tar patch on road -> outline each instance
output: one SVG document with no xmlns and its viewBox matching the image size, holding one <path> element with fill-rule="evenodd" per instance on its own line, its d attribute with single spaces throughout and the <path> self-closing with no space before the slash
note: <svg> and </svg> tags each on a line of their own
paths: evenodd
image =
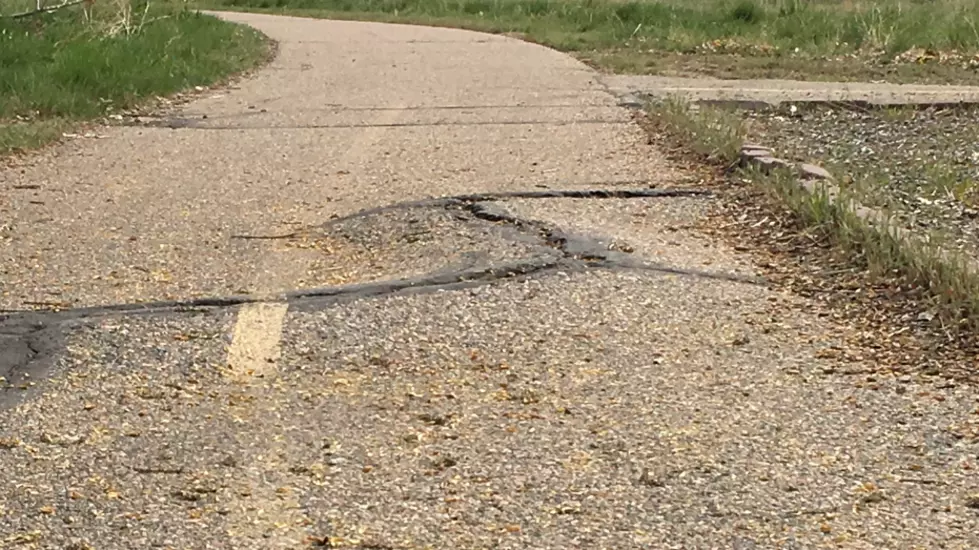
<svg viewBox="0 0 979 550">
<path fill-rule="evenodd" d="M 328 286 L 287 292 L 271 298 L 280 301 L 321 307 L 326 303 L 404 292 L 427 292 L 481 285 L 504 279 L 540 275 L 555 271 L 608 270 L 641 270 L 750 283 L 761 281 L 736 275 L 683 269 L 650 263 L 614 248 L 609 239 L 594 235 L 579 235 L 540 221 L 522 218 L 508 211 L 502 202 L 508 199 L 649 199 L 706 196 L 702 190 L 609 189 L 561 191 L 555 190 L 492 194 L 476 194 L 394 204 L 329 221 L 304 234 L 268 237 L 278 239 L 334 238 L 365 248 L 390 247 L 384 243 L 395 238 L 398 230 L 409 237 L 399 244 L 424 254 L 420 261 L 410 261 L 410 255 L 398 260 L 398 253 L 382 254 L 381 262 L 392 264 L 379 266 L 377 258 L 371 258 L 366 269 L 354 270 L 352 279 L 340 279 Z M 0 316 L 0 409 L 7 408 L 31 393 L 50 370 L 59 354 L 65 330 L 108 316 L 143 314 L 169 314 L 239 306 L 270 299 L 249 295 L 128 304 L 61 310 L 11 312 Z M 471 248 L 470 254 L 460 254 L 459 246 Z M 236 236 L 236 238 L 264 238 L 259 236 Z"/>
<path fill-rule="evenodd" d="M 61 321 L 57 313 L 20 313 L 11 315 L 0 315 L 0 410 L 13 405 L 22 398 L 31 394 L 37 384 L 47 374 L 55 359 L 62 342 Z"/>
</svg>

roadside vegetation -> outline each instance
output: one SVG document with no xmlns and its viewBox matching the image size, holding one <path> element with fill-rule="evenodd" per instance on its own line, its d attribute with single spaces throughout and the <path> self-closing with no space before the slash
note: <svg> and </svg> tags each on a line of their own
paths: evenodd
<svg viewBox="0 0 979 550">
<path fill-rule="evenodd" d="M 902 294 L 914 296 L 913 312 L 903 318 L 906 323 L 937 321 L 947 337 L 972 339 L 979 326 L 979 274 L 975 255 L 954 246 L 947 230 L 909 227 L 901 213 L 887 206 L 875 205 L 879 215 L 866 218 L 857 215 L 854 209 L 869 202 L 861 186 L 847 185 L 844 171 L 837 172 L 837 181 L 845 182 L 834 196 L 824 192 L 808 192 L 793 174 L 786 171 L 761 172 L 737 168 L 741 148 L 747 139 L 759 137 L 751 130 L 745 113 L 720 107 L 700 106 L 695 108 L 679 100 L 649 104 L 649 115 L 653 125 L 703 160 L 725 169 L 729 177 L 768 196 L 773 204 L 787 208 L 811 244 L 818 243 L 840 252 L 848 271 L 861 274 L 864 289 L 876 284 L 888 289 L 877 293 L 900 299 Z M 925 187 L 946 183 L 930 180 L 923 165 L 918 167 Z M 895 116 L 881 113 L 881 117 Z"/>
<path fill-rule="evenodd" d="M 36 11 L 35 0 L 1 3 L 0 26 L 0 155 L 39 146 L 56 139 L 76 124 L 130 108 L 146 100 L 196 86 L 210 85 L 234 73 L 253 67 L 267 56 L 268 46 L 263 36 L 252 30 L 202 15 L 175 1 L 131 0 L 100 0 L 68 6 L 45 13 L 11 16 Z"/>
<path fill-rule="evenodd" d="M 898 82 L 979 82 L 979 0 L 265 0 L 198 0 L 201 5 L 321 17 L 407 22 L 460 27 L 483 31 L 514 34 L 571 53 L 601 68 L 619 72 L 683 75 L 699 74 L 730 78 L 786 78 L 826 80 L 888 80 Z"/>
</svg>

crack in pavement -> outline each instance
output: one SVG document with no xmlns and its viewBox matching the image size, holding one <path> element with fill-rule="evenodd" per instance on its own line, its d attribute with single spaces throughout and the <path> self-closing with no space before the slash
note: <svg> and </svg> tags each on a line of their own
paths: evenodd
<svg viewBox="0 0 979 550">
<path fill-rule="evenodd" d="M 468 194 L 401 202 L 359 211 L 346 216 L 338 216 L 319 226 L 325 228 L 352 219 L 371 216 L 397 210 L 440 207 L 516 199 L 551 199 L 560 198 L 583 199 L 619 199 L 652 198 L 712 197 L 712 191 L 700 189 L 658 189 L 649 187 L 645 188 L 558 190 L 531 190 L 505 192 Z M 650 185 L 648 181 L 626 180 L 599 182 L 610 186 L 643 185 Z"/>
<path fill-rule="evenodd" d="M 385 106 L 346 106 L 339 104 L 330 104 L 320 109 L 305 109 L 304 114 L 319 113 L 365 112 L 392 111 L 410 112 L 427 111 L 453 111 L 519 109 L 535 110 L 546 109 L 581 109 L 583 105 L 567 103 L 544 103 L 540 104 L 490 104 L 468 105 L 419 105 L 399 107 Z M 184 112 L 180 119 L 189 120 L 193 117 L 199 117 L 203 120 L 208 120 L 244 118 L 276 113 L 263 109 L 254 108 L 246 111 L 226 114 L 211 114 L 199 112 Z M 144 123 L 158 123 L 169 119 L 165 117 L 144 115 L 126 116 L 127 122 Z M 604 105 L 595 105 L 596 108 Z"/>
<path fill-rule="evenodd" d="M 598 125 L 633 125 L 631 120 L 587 118 L 575 120 L 543 120 L 539 119 L 506 121 L 456 121 L 377 123 L 317 124 L 295 125 L 297 124 L 241 126 L 229 125 L 209 125 L 202 119 L 171 118 L 162 121 L 140 122 L 124 122 L 113 124 L 113 126 L 148 128 L 186 129 L 215 131 L 238 130 L 274 130 L 325 129 L 399 128 L 453 126 L 526 126 L 530 125 L 553 126 Z"/>
<path fill-rule="evenodd" d="M 340 221 L 373 216 L 389 211 L 416 208 L 459 209 L 470 217 L 468 221 L 509 224 L 521 235 L 531 235 L 547 247 L 544 252 L 526 259 L 483 267 L 436 271 L 416 277 L 297 290 L 265 296 L 257 295 L 238 295 L 183 300 L 120 304 L 64 309 L 7 311 L 0 316 L 0 410 L 11 405 L 48 371 L 63 340 L 64 331 L 98 318 L 119 315 L 203 312 L 214 309 L 272 302 L 277 302 L 312 307 L 399 293 L 423 293 L 461 289 L 488 284 L 501 280 L 596 269 L 607 270 L 636 270 L 749 284 L 764 284 L 761 278 L 680 268 L 637 260 L 628 254 L 613 249 L 599 237 L 577 234 L 548 223 L 518 217 L 497 203 L 507 199 L 542 199 L 565 198 L 595 199 L 626 198 L 669 198 L 711 195 L 708 191 L 684 189 L 586 189 L 582 190 L 551 190 L 472 194 L 403 202 L 365 210 L 321 224 L 318 228 L 325 233 Z M 235 238 L 291 238 L 303 235 L 298 233 L 268 237 L 240 236 Z"/>
</svg>

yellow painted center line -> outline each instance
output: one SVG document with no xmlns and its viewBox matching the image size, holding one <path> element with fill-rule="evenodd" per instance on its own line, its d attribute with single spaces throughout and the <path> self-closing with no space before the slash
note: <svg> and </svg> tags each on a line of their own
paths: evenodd
<svg viewBox="0 0 979 550">
<path fill-rule="evenodd" d="M 283 323 L 288 307 L 287 303 L 255 303 L 242 306 L 239 311 L 231 345 L 228 351 L 228 364 L 234 377 L 241 380 L 275 374 L 277 362 L 281 353 L 280 344 Z"/>
<path fill-rule="evenodd" d="M 300 490 L 284 471 L 285 465 L 280 458 L 290 456 L 290 441 L 283 433 L 254 433 L 261 442 L 257 448 L 250 448 L 240 456 L 244 470 L 238 481 L 242 486 L 229 504 L 228 531 L 233 547 L 251 547 L 273 550 L 290 550 L 302 547 L 306 528 L 310 521 L 299 504 Z M 239 310 L 227 354 L 228 378 L 242 385 L 242 389 L 251 399 L 236 410 L 235 419 L 243 424 L 242 431 L 273 429 L 278 399 L 283 398 L 281 390 L 277 389 L 278 363 L 281 353 L 281 336 L 289 304 L 273 300 L 275 289 L 290 280 L 289 271 L 272 256 L 265 258 L 264 280 L 259 281 L 261 302 L 243 305 Z M 353 173 L 363 171 L 364 165 L 376 156 L 375 148 L 384 139 L 387 129 L 373 127 L 360 130 L 338 164 Z M 373 121 L 377 123 L 394 123 L 400 119 L 401 111 L 388 111 L 377 114 Z"/>
</svg>

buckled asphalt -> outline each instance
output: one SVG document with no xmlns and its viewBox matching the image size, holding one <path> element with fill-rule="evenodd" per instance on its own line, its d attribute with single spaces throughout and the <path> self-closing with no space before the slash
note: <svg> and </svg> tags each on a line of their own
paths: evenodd
<svg viewBox="0 0 979 550">
<path fill-rule="evenodd" d="M 974 548 L 979 545 L 978 402 L 974 390 L 924 379 L 861 375 L 861 357 L 843 357 L 838 345 L 847 326 L 759 279 L 750 257 L 696 230 L 716 199 L 650 141 L 606 81 L 570 57 L 518 40 L 457 30 L 228 13 L 220 16 L 255 27 L 279 42 L 279 56 L 254 76 L 156 117 L 100 128 L 96 136 L 57 146 L 1 173 L 6 189 L 0 334 L 7 387 L 0 398 L 0 548 L 140 548 Z"/>
</svg>

